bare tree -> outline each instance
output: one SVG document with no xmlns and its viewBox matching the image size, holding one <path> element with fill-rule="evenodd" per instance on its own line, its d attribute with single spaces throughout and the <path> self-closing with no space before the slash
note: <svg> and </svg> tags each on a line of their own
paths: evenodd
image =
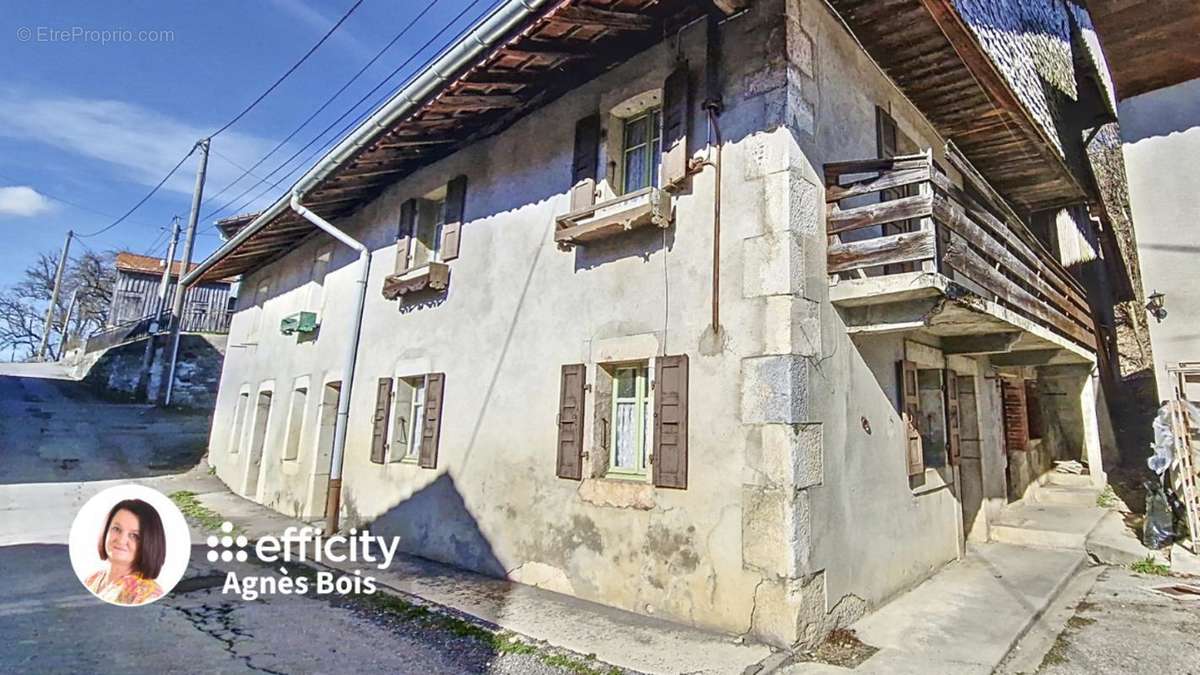
<svg viewBox="0 0 1200 675">
<path fill-rule="evenodd" d="M 64 273 L 63 284 L 52 316 L 48 355 L 52 359 L 59 359 L 58 344 L 64 330 L 67 334 L 66 347 L 70 347 L 104 325 L 115 278 L 114 253 L 85 252 L 71 259 Z M 46 306 L 52 294 L 57 258 L 53 253 L 41 253 L 32 265 L 26 269 L 22 280 L 0 292 L 0 350 L 12 360 L 29 360 L 35 356 L 42 336 Z M 76 307 L 69 325 L 64 326 L 68 304 L 77 290 Z"/>
</svg>

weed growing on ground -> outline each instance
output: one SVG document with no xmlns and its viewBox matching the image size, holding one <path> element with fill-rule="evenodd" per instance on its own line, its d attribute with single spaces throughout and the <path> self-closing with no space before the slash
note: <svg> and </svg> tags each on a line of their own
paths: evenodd
<svg viewBox="0 0 1200 675">
<path fill-rule="evenodd" d="M 170 494 L 169 497 L 186 517 L 196 522 L 205 529 L 213 531 L 219 530 L 224 520 L 221 515 L 200 503 L 195 492 L 180 490 Z"/>
<path fill-rule="evenodd" d="M 1159 562 L 1152 556 L 1147 556 L 1145 559 L 1134 562 L 1129 566 L 1132 572 L 1150 575 L 1164 576 L 1169 574 L 1170 568 L 1166 565 Z"/>
<path fill-rule="evenodd" d="M 1098 495 L 1096 501 L 1098 507 L 1105 508 L 1116 506 L 1118 499 L 1112 487 L 1110 485 L 1105 487 L 1104 491 Z"/>
</svg>

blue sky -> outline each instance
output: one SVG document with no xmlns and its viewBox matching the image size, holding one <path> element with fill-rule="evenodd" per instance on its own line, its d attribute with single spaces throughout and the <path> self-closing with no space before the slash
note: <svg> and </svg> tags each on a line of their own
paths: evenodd
<svg viewBox="0 0 1200 675">
<path fill-rule="evenodd" d="M 104 3 L 70 0 L 43 3 L 9 1 L 0 17 L 0 147 L 0 227 L 6 244 L 0 247 L 0 285 L 13 284 L 39 251 L 58 251 L 68 229 L 90 233 L 109 224 L 146 194 L 198 140 L 221 127 L 297 61 L 349 8 L 354 0 L 284 0 Z M 220 244 L 210 222 L 240 210 L 253 210 L 277 198 L 314 160 L 304 161 L 371 104 L 392 90 L 449 40 L 494 5 L 498 0 L 437 0 L 425 16 L 349 88 L 278 152 L 219 196 L 214 196 L 287 136 L 430 4 L 425 1 L 367 0 L 305 64 L 247 116 L 213 140 L 205 204 L 193 261 L 203 258 Z M 187 218 L 197 162 L 192 157 L 155 197 L 113 230 L 81 242 L 94 250 L 118 249 L 165 254 L 162 230 L 175 214 Z M 462 11 L 467 13 L 407 67 L 323 137 L 316 137 Z M 314 138 L 316 142 L 274 175 L 267 175 Z M 293 176 L 271 191 L 267 187 L 289 172 Z M 209 214 L 244 192 L 244 196 L 219 213 Z M 101 31 L 113 31 L 109 44 Z"/>
</svg>

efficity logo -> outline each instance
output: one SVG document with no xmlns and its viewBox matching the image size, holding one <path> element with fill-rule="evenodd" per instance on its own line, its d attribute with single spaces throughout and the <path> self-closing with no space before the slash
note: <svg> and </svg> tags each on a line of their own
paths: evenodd
<svg viewBox="0 0 1200 675">
<path fill-rule="evenodd" d="M 252 546 L 245 535 L 234 535 L 234 524 L 226 520 L 220 527 L 221 535 L 210 535 L 206 540 L 209 550 L 206 557 L 209 562 L 248 562 L 252 553 L 256 561 L 270 565 L 277 563 L 368 563 L 380 571 L 390 566 L 399 547 L 399 538 L 372 535 L 368 530 L 350 529 L 348 535 L 323 536 L 321 529 L 308 526 L 286 528 L 281 536 L 267 535 L 255 539 Z M 306 566 L 300 574 L 293 575 L 286 565 L 279 565 L 279 575 L 240 574 L 235 570 L 227 571 L 222 594 L 238 594 L 242 599 L 252 601 L 261 595 L 284 594 L 306 594 L 313 592 L 318 595 L 372 594 L 377 590 L 375 578 L 357 568 L 346 574 L 321 569 L 313 573 Z"/>
</svg>

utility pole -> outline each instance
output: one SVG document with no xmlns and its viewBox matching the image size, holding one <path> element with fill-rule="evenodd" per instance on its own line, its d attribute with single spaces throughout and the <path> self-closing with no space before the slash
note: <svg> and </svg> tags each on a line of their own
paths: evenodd
<svg viewBox="0 0 1200 675">
<path fill-rule="evenodd" d="M 146 342 L 136 393 L 145 392 L 149 400 L 148 386 L 150 369 L 152 365 L 157 333 L 159 332 L 166 301 L 176 247 L 180 233 L 179 216 L 174 216 L 172 223 L 172 233 L 166 256 L 164 260 L 164 268 L 159 287 L 156 301 L 147 334 Z"/>
<path fill-rule="evenodd" d="M 164 405 L 170 405 L 173 391 L 173 385 L 180 338 L 182 311 L 186 289 L 182 287 L 182 278 L 188 273 L 202 199 L 211 139 L 205 138 L 198 142 L 200 152 L 199 163 L 188 225 L 181 262 L 179 278 L 175 291 L 170 319 L 171 331 L 171 350 L 170 363 L 167 375 Z"/>
<path fill-rule="evenodd" d="M 47 311 L 37 357 L 38 361 L 44 361 L 55 308 L 59 294 L 63 275 L 69 253 L 70 244 L 73 237 L 73 231 L 69 230 L 59 259 L 49 305 Z"/>
<path fill-rule="evenodd" d="M 58 359 L 62 360 L 66 343 L 68 337 L 70 321 L 76 305 L 79 290 L 77 287 L 72 293 L 62 325 L 58 349 Z"/>
</svg>

